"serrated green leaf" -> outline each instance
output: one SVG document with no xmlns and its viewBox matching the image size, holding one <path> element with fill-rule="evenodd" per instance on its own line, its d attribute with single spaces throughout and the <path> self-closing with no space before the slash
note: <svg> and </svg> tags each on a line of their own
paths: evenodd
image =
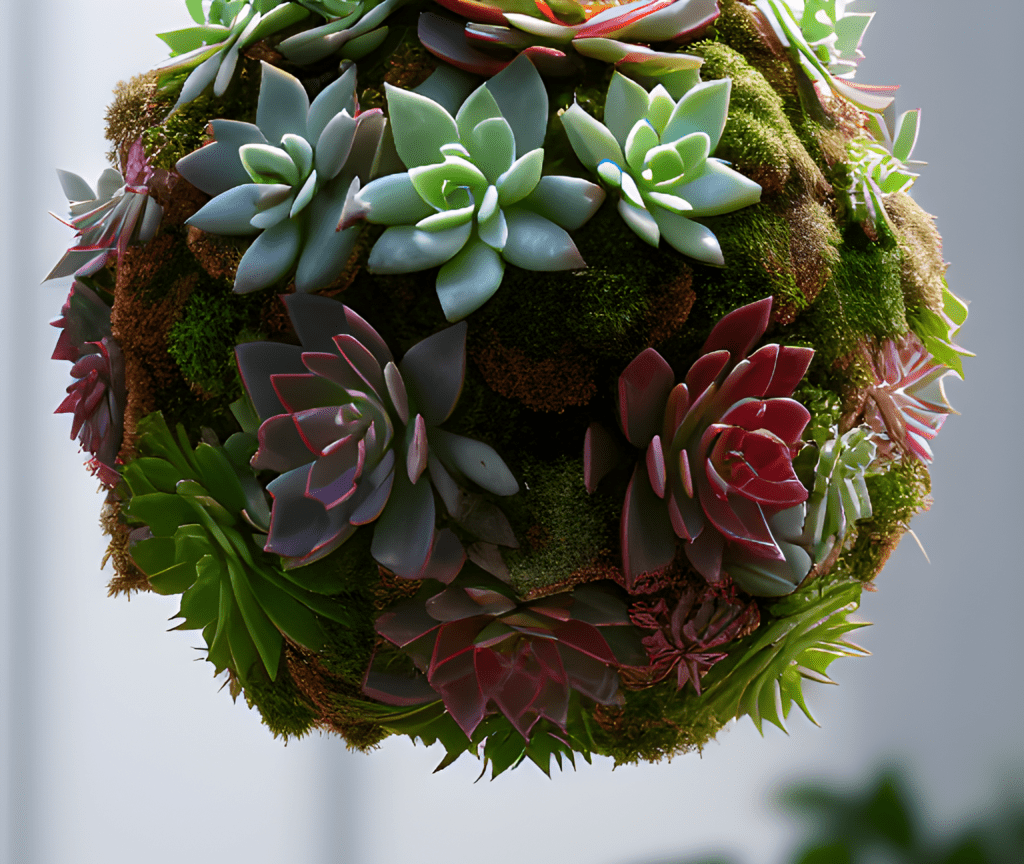
<svg viewBox="0 0 1024 864">
<path fill-rule="evenodd" d="M 212 556 L 208 556 L 196 564 L 197 578 L 191 587 L 186 590 L 182 596 L 178 617 L 185 619 L 176 629 L 202 629 L 218 619 L 220 594 L 220 588 L 225 572 Z"/>
<path fill-rule="evenodd" d="M 259 647 L 254 641 L 252 634 L 237 606 L 233 606 L 229 611 L 227 633 L 232 661 L 232 668 L 244 686 L 248 681 L 253 670 L 264 665 Z M 276 663 L 274 669 L 273 681 L 276 674 Z"/>
<path fill-rule="evenodd" d="M 224 41 L 229 34 L 223 27 L 206 25 L 204 25 L 156 34 L 171 50 L 171 56 L 178 56 L 195 50 L 205 45 L 214 45 Z"/>
<path fill-rule="evenodd" d="M 173 538 L 175 559 L 180 562 L 188 563 L 195 567 L 202 558 L 215 554 L 216 550 L 202 526 L 193 524 L 180 526 L 175 533 Z"/>
<path fill-rule="evenodd" d="M 160 491 L 147 477 L 142 467 L 137 464 L 140 460 L 136 459 L 125 466 L 122 470 L 122 476 L 131 491 L 133 496 L 152 494 Z M 153 460 L 163 462 L 161 464 L 170 465 L 162 460 Z"/>
<path fill-rule="evenodd" d="M 195 449 L 194 458 L 199 468 L 203 484 L 214 498 L 225 507 L 232 511 L 239 512 L 246 507 L 246 498 L 235 469 L 222 450 L 201 442 Z"/>
<path fill-rule="evenodd" d="M 142 522 L 149 526 L 156 537 L 172 537 L 179 525 L 196 522 L 192 510 L 184 500 L 178 496 L 157 492 L 133 497 L 124 509 L 130 519 Z"/>
<path fill-rule="evenodd" d="M 509 726 L 507 732 L 488 735 L 486 740 L 483 753 L 486 764 L 490 763 L 492 780 L 521 761 L 525 754 L 526 742 L 521 735 Z M 541 765 L 542 770 L 550 777 L 548 765 Z"/>
<path fill-rule="evenodd" d="M 155 412 L 139 420 L 138 429 L 139 436 L 138 443 L 139 452 L 145 455 L 156 456 L 166 459 L 178 470 L 183 478 L 193 476 L 192 468 L 188 460 L 182 452 L 160 412 Z"/>
<path fill-rule="evenodd" d="M 283 643 L 280 633 L 260 605 L 253 593 L 246 575 L 238 563 L 230 558 L 226 561 L 233 595 L 241 614 L 245 627 L 271 679 L 275 681 Z M 232 652 L 234 655 L 234 640 L 232 636 Z M 241 670 L 236 670 L 241 675 Z"/>
<path fill-rule="evenodd" d="M 208 659 L 214 666 L 217 673 L 232 666 L 232 660 L 230 647 L 228 639 L 229 619 L 234 602 L 229 580 L 221 579 L 219 587 L 218 616 L 216 622 L 211 622 L 202 632 L 208 646 Z"/>
<path fill-rule="evenodd" d="M 270 582 L 319 615 L 347 627 L 353 627 L 357 625 L 352 611 L 346 608 L 342 604 L 327 597 L 303 590 L 292 583 L 279 572 L 267 569 L 263 573 Z"/>
<path fill-rule="evenodd" d="M 166 537 L 153 537 L 135 543 L 131 548 L 131 556 L 136 565 L 148 576 L 161 572 L 174 565 L 176 561 L 173 539 Z"/>
<path fill-rule="evenodd" d="M 326 634 L 309 608 L 272 584 L 257 575 L 249 581 L 249 585 L 259 604 L 273 623 L 282 633 L 293 641 L 313 651 L 320 651 L 326 642 Z"/>
</svg>

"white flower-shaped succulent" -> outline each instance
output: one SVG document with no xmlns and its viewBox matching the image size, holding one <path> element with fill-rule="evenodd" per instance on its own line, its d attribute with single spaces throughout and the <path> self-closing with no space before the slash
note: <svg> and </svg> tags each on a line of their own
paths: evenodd
<svg viewBox="0 0 1024 864">
<path fill-rule="evenodd" d="M 761 186 L 712 157 L 726 124 L 731 86 L 730 78 L 696 84 L 677 102 L 660 84 L 648 93 L 642 86 L 615 72 L 608 90 L 603 124 L 574 104 L 561 117 L 572 146 L 583 164 L 620 192 L 618 211 L 633 231 L 651 245 L 657 246 L 661 237 L 680 252 L 707 264 L 724 265 L 723 255 L 715 234 L 692 218 L 728 213 L 760 201 Z"/>
<path fill-rule="evenodd" d="M 368 270 L 384 274 L 408 273 L 440 266 L 435 288 L 448 321 L 458 321 L 481 306 L 498 290 L 506 262 L 531 271 L 555 271 L 585 267 L 585 263 L 567 231 L 579 228 L 595 213 L 605 197 L 600 187 L 580 178 L 542 174 L 548 111 L 547 93 L 540 77 L 527 57 L 520 57 L 468 96 L 454 117 L 440 104 L 423 95 L 389 86 L 387 90 L 389 118 L 397 152 L 408 171 L 384 176 L 361 188 L 354 184 L 342 218 L 343 228 L 362 218 L 389 226 L 370 252 Z"/>
<path fill-rule="evenodd" d="M 297 291 L 312 291 L 329 285 L 343 272 L 357 236 L 357 229 L 336 231 L 347 191 L 354 178 L 369 176 L 385 121 L 379 109 L 358 114 L 355 94 L 356 70 L 352 65 L 310 104 L 304 88 L 297 78 L 265 62 L 255 125 L 232 120 L 211 121 L 215 141 L 179 160 L 175 168 L 186 180 L 215 197 L 187 220 L 187 224 L 218 235 L 258 235 L 241 258 L 235 277 L 235 291 L 242 293 L 261 289 L 280 281 L 297 264 L 295 283 Z"/>
</svg>

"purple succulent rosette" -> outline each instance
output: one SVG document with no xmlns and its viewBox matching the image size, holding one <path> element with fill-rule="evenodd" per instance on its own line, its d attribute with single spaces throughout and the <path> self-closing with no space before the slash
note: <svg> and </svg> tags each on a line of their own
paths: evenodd
<svg viewBox="0 0 1024 864">
<path fill-rule="evenodd" d="M 67 396 L 54 413 L 69 413 L 73 415 L 71 438 L 78 438 L 83 450 L 93 455 L 87 464 L 105 485 L 112 487 L 118 482 L 117 458 L 123 436 L 123 418 L 126 399 L 126 391 L 123 358 L 119 344 L 112 336 L 110 325 L 110 308 L 88 285 L 75 281 L 59 317 L 50 323 L 61 331 L 51 359 L 71 361 L 73 382 L 67 388 Z"/>
<path fill-rule="evenodd" d="M 57 173 L 70 207 L 70 220 L 59 220 L 78 231 L 78 243 L 68 250 L 47 276 L 45 281 L 71 275 L 89 276 L 104 268 L 113 253 L 120 260 L 132 239 L 145 243 L 155 235 L 164 211 L 150 194 L 150 187 L 157 183 L 169 184 L 167 171 L 154 171 L 148 163 L 141 137 L 130 149 L 124 175 L 110 167 L 101 174 L 95 191 L 77 174 L 59 169 Z"/>
<path fill-rule="evenodd" d="M 683 540 L 690 563 L 712 584 L 728 573 L 741 588 L 757 596 L 789 594 L 810 570 L 811 556 L 794 542 L 801 535 L 807 490 L 794 473 L 792 461 L 811 414 L 790 396 L 806 372 L 814 350 L 770 344 L 748 354 L 767 329 L 773 300 L 768 298 L 730 312 L 715 326 L 683 382 L 675 383 L 675 371 L 655 349 L 649 347 L 634 359 L 620 376 L 617 409 L 621 428 L 630 444 L 646 451 L 643 459 L 637 464 L 627 490 L 621 524 L 622 563 L 628 590 L 641 574 L 663 570 L 675 559 L 677 538 Z M 615 449 L 608 433 L 592 423 L 585 440 L 585 482 L 589 492 L 616 463 Z"/>
<path fill-rule="evenodd" d="M 894 446 L 927 464 L 933 460 L 933 454 L 928 442 L 935 438 L 949 414 L 955 413 L 946 396 L 943 384 L 945 377 L 956 372 L 935 360 L 915 334 L 909 333 L 898 340 L 887 340 L 871 362 L 877 380 L 868 388 L 865 406 L 865 422 L 876 434 L 876 439 L 888 453 Z"/>
<path fill-rule="evenodd" d="M 565 730 L 571 690 L 607 706 L 621 701 L 616 666 L 645 662 L 624 604 L 605 588 L 591 584 L 572 592 L 525 603 L 518 601 L 508 587 L 478 571 L 476 577 L 466 575 L 425 601 L 414 599 L 395 606 L 376 619 L 376 632 L 407 652 L 426 677 L 429 688 L 370 668 L 363 691 L 386 704 L 409 705 L 441 698 L 448 712 L 470 738 L 488 713 L 498 710 L 527 741 L 536 722 L 543 718 Z"/>
<path fill-rule="evenodd" d="M 302 346 L 256 341 L 237 346 L 236 355 L 243 380 L 262 423 L 253 467 L 280 473 L 267 487 L 274 499 L 266 550 L 285 558 L 285 567 L 296 567 L 324 557 L 347 540 L 359 526 L 375 522 L 372 553 L 377 562 L 407 579 L 428 576 L 448 581 L 464 560 L 463 549 L 450 529 L 435 529 L 435 487 L 454 518 L 459 511 L 459 485 L 468 481 L 493 495 L 506 496 L 518 492 L 518 484 L 499 455 L 490 446 L 438 428 L 451 414 L 461 392 L 465 370 L 465 324 L 452 326 L 413 345 L 398 364 L 380 335 L 349 307 L 328 298 L 298 294 L 283 297 Z"/>
</svg>

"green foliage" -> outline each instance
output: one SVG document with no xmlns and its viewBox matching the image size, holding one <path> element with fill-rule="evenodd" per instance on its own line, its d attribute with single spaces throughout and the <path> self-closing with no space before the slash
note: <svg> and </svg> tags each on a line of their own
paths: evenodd
<svg viewBox="0 0 1024 864">
<path fill-rule="evenodd" d="M 276 737 L 280 737 L 287 741 L 291 738 L 301 738 L 317 724 L 318 713 L 300 691 L 285 667 L 281 666 L 274 682 L 258 677 L 251 679 L 245 689 L 245 696 L 248 703 L 258 709 L 265 724 Z"/>
<path fill-rule="evenodd" d="M 264 494 L 247 462 L 257 446 L 253 437 L 239 432 L 222 447 L 201 442 L 192 450 L 183 425 L 173 435 L 159 412 L 140 420 L 137 445 L 140 456 L 124 467 L 123 476 L 133 496 L 123 510 L 131 521 L 148 525 L 153 535 L 133 545 L 131 555 L 157 593 L 182 594 L 179 629 L 201 629 L 208 648 L 208 657 L 218 672 L 230 668 L 244 685 L 264 673 L 272 680 L 276 679 L 285 637 L 315 652 L 327 642 L 318 616 L 348 624 L 351 614 L 339 603 L 301 587 L 280 569 L 276 561 L 263 553 L 250 526 L 265 526 L 270 520 Z"/>
<path fill-rule="evenodd" d="M 815 723 L 803 697 L 802 680 L 808 679 L 824 683 L 833 683 L 826 673 L 830 664 L 839 657 L 863 655 L 867 652 L 844 639 L 844 634 L 867 625 L 848 621 L 847 616 L 859 603 L 861 587 L 858 583 L 842 583 L 785 599 L 772 609 L 774 619 L 733 647 L 728 658 L 713 667 L 705 677 L 702 709 L 724 721 L 747 713 L 761 732 L 764 719 L 785 730 L 784 722 L 794 702 Z"/>
<path fill-rule="evenodd" d="M 937 361 L 951 368 L 963 378 L 962 357 L 974 357 L 973 353 L 955 344 L 954 340 L 967 317 L 968 311 L 967 305 L 949 290 L 944 283 L 942 295 L 943 307 L 941 315 L 924 306 L 908 316 L 911 329 L 919 336 L 925 347 Z"/>
</svg>

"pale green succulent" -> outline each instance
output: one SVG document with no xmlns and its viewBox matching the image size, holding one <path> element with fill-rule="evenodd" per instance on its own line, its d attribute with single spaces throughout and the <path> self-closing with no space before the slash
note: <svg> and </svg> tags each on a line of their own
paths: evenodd
<svg viewBox="0 0 1024 864">
<path fill-rule="evenodd" d="M 316 62 L 334 54 L 343 59 L 358 60 L 381 45 L 388 32 L 388 27 L 381 24 L 389 15 L 410 0 L 301 0 L 301 5 L 323 16 L 327 23 L 303 31 L 281 41 L 277 47 L 291 61 L 300 65 Z"/>
<path fill-rule="evenodd" d="M 361 188 L 354 183 L 340 223 L 344 229 L 360 219 L 389 226 L 369 253 L 368 271 L 385 274 L 409 273 L 440 266 L 435 288 L 448 321 L 458 321 L 485 303 L 500 287 L 506 262 L 531 271 L 554 271 L 580 268 L 586 265 L 567 231 L 579 228 L 595 213 L 606 195 L 600 187 L 581 178 L 542 174 L 549 102 L 543 82 L 529 59 L 522 55 L 468 96 L 454 116 L 439 103 L 417 93 L 387 86 L 390 125 L 398 155 L 408 171 L 380 177 Z"/>
<path fill-rule="evenodd" d="M 895 125 L 895 133 L 891 132 L 884 116 L 876 114 L 868 114 L 868 128 L 873 138 L 865 136 L 854 140 L 848 144 L 848 183 L 844 191 L 851 219 L 855 221 L 869 221 L 876 224 L 886 216 L 882 196 L 907 191 L 919 175 L 911 171 L 909 166 L 925 164 L 909 160 L 917 139 L 920 117 L 920 109 L 902 113 Z"/>
<path fill-rule="evenodd" d="M 887 93 L 892 87 L 863 87 L 849 83 L 862 56 L 858 46 L 874 13 L 846 13 L 847 0 L 757 0 L 754 4 L 772 28 L 779 40 L 812 81 L 822 84 L 864 110 L 875 112 L 884 111 L 894 100 Z"/>
<path fill-rule="evenodd" d="M 356 69 L 352 65 L 311 103 L 299 79 L 265 62 L 255 124 L 229 120 L 211 121 L 215 141 L 177 161 L 176 170 L 190 183 L 215 197 L 187 220 L 187 224 L 214 234 L 242 236 L 257 235 L 237 266 L 234 291 L 244 293 L 268 287 L 286 277 L 295 265 L 295 290 L 306 292 L 326 287 L 343 273 L 359 230 L 336 230 L 348 189 L 354 178 L 369 176 L 385 121 L 379 108 L 359 113 L 355 97 Z"/>
<path fill-rule="evenodd" d="M 577 157 L 609 186 L 619 190 L 618 211 L 628 225 L 642 239 L 656 247 L 662 237 L 678 251 L 709 265 L 725 265 L 719 242 L 710 229 L 692 219 L 732 212 L 760 201 L 761 186 L 711 156 L 719 142 L 727 120 L 731 83 L 729 78 L 699 83 L 677 101 L 659 84 L 648 93 L 642 86 L 616 72 L 611 79 L 602 124 L 575 104 L 562 114 L 561 119 Z"/>
<path fill-rule="evenodd" d="M 212 84 L 215 96 L 222 96 L 233 77 L 241 54 L 251 45 L 307 17 L 309 13 L 304 4 L 274 0 L 213 0 L 204 14 L 202 0 L 185 0 L 188 10 L 197 26 L 156 35 L 172 49 L 172 59 L 157 68 L 161 86 L 166 87 L 187 73 L 175 109 L 193 100 Z"/>
<path fill-rule="evenodd" d="M 834 426 L 830 438 L 819 443 L 813 490 L 806 503 L 807 513 L 804 525 L 804 542 L 813 547 L 813 559 L 819 563 L 841 542 L 857 520 L 868 518 L 872 515 L 872 507 L 865 479 L 865 473 L 876 457 L 876 446 L 872 438 L 872 430 L 866 426 L 858 426 L 840 436 Z"/>
</svg>

